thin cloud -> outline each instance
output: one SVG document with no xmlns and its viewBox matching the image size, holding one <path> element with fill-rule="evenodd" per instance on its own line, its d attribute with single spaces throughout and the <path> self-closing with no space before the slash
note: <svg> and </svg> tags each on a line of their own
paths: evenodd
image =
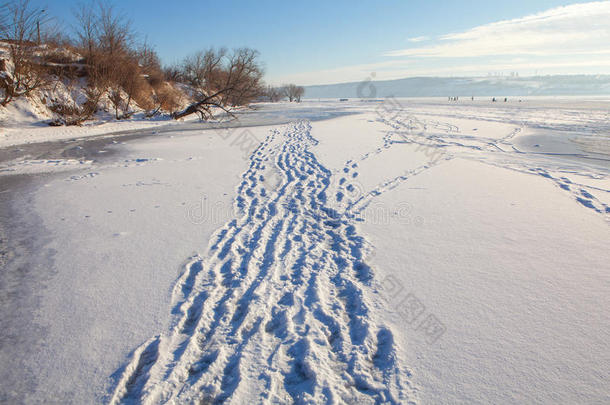
<svg viewBox="0 0 610 405">
<path fill-rule="evenodd" d="M 416 44 L 412 47 L 387 53 L 392 58 L 371 63 L 340 67 L 312 72 L 302 72 L 279 78 L 278 82 L 295 82 L 303 85 L 336 83 L 362 80 L 375 72 L 377 81 L 416 76 L 444 76 L 448 75 L 485 76 L 490 73 L 518 71 L 523 76 L 538 74 L 610 74 L 610 1 L 569 5 L 551 9 L 540 13 L 511 20 L 501 21 L 483 25 L 461 32 L 446 34 L 435 39 L 420 37 L 409 38 L 409 42 Z M 419 44 L 424 41 L 429 41 L 430 45 Z"/>
<path fill-rule="evenodd" d="M 406 39 L 410 42 L 412 42 L 414 43 L 426 41 L 430 39 L 428 36 L 417 36 L 419 37 L 414 37 Z"/>
<path fill-rule="evenodd" d="M 451 58 L 508 55 L 535 55 L 539 56 L 580 54 L 589 53 L 606 53 L 610 48 L 610 1 L 604 1 L 570 5 L 552 9 L 533 15 L 479 26 L 463 32 L 448 34 L 440 37 L 437 44 L 424 47 L 410 48 L 388 52 L 386 56 Z"/>
</svg>

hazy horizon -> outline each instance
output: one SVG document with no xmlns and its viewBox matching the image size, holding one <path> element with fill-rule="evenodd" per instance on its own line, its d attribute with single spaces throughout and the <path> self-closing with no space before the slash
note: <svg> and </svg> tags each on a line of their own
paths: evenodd
<svg viewBox="0 0 610 405">
<path fill-rule="evenodd" d="M 610 73 L 600 73 L 602 74 L 593 73 L 589 74 L 585 73 L 574 73 L 572 74 L 558 74 L 516 75 L 504 74 L 490 75 L 453 75 L 449 76 L 437 75 L 419 75 L 402 77 L 390 79 L 378 79 L 376 74 L 363 77 L 361 80 L 357 80 L 317 84 L 305 85 L 306 88 L 321 86 L 327 86 L 351 84 L 356 84 L 370 80 L 376 83 L 414 79 L 480 79 L 529 79 L 538 78 L 561 77 L 575 77 L 579 76 L 592 77 L 606 77 L 610 78 Z"/>
</svg>

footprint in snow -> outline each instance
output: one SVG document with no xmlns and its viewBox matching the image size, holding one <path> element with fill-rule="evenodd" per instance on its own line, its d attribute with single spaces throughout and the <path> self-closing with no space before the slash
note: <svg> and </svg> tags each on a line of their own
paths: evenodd
<svg viewBox="0 0 610 405">
<path fill-rule="evenodd" d="M 253 166 L 242 177 L 243 182 L 237 191 L 236 206 L 241 213 L 218 231 L 206 255 L 188 264 L 175 289 L 175 325 L 165 332 L 152 338 L 135 351 L 130 364 L 122 369 L 111 403 L 154 401 L 163 397 L 165 402 L 198 403 L 206 396 L 216 403 L 236 401 L 249 380 L 263 379 L 261 386 L 252 393 L 254 402 L 264 402 L 270 385 L 282 400 L 297 403 L 329 403 L 338 401 L 366 403 L 408 403 L 412 393 L 408 372 L 398 359 L 392 331 L 378 324 L 366 295 L 375 293 L 371 287 L 372 270 L 363 260 L 366 244 L 349 219 L 326 206 L 326 196 L 332 173 L 321 165 L 308 149 L 317 144 L 306 121 L 287 125 L 283 138 L 284 149 L 274 159 L 286 177 L 281 179 L 284 187 L 266 197 L 257 197 L 256 191 L 260 186 L 245 180 L 262 174 L 252 155 Z"/>
</svg>

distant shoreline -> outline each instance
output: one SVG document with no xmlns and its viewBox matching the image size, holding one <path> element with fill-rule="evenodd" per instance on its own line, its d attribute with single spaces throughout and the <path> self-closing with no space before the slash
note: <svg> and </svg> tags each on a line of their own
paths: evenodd
<svg viewBox="0 0 610 405">
<path fill-rule="evenodd" d="M 468 97 L 521 97 L 544 96 L 604 96 L 610 94 L 610 75 L 557 75 L 553 76 L 530 76 L 526 77 L 512 76 L 460 77 L 417 77 L 389 80 L 376 80 L 370 77 L 363 77 L 362 81 L 330 84 L 305 86 L 305 99 L 329 98 L 381 98 L 394 96 L 399 97 L 447 97 L 451 96 Z"/>
</svg>

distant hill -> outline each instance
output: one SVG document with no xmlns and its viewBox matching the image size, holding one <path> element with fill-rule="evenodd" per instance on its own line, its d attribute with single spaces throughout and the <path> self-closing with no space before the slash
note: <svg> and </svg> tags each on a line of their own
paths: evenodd
<svg viewBox="0 0 610 405">
<path fill-rule="evenodd" d="M 457 78 L 435 77 L 419 77 L 382 81 L 342 83 L 338 84 L 309 86 L 305 86 L 305 98 L 345 98 L 368 97 L 433 97 L 438 96 L 442 97 L 455 96 L 467 97 L 474 96 L 502 97 L 506 96 L 561 95 L 610 95 L 610 75 L 556 75 L 550 76 L 516 77 L 461 77 Z"/>
</svg>

